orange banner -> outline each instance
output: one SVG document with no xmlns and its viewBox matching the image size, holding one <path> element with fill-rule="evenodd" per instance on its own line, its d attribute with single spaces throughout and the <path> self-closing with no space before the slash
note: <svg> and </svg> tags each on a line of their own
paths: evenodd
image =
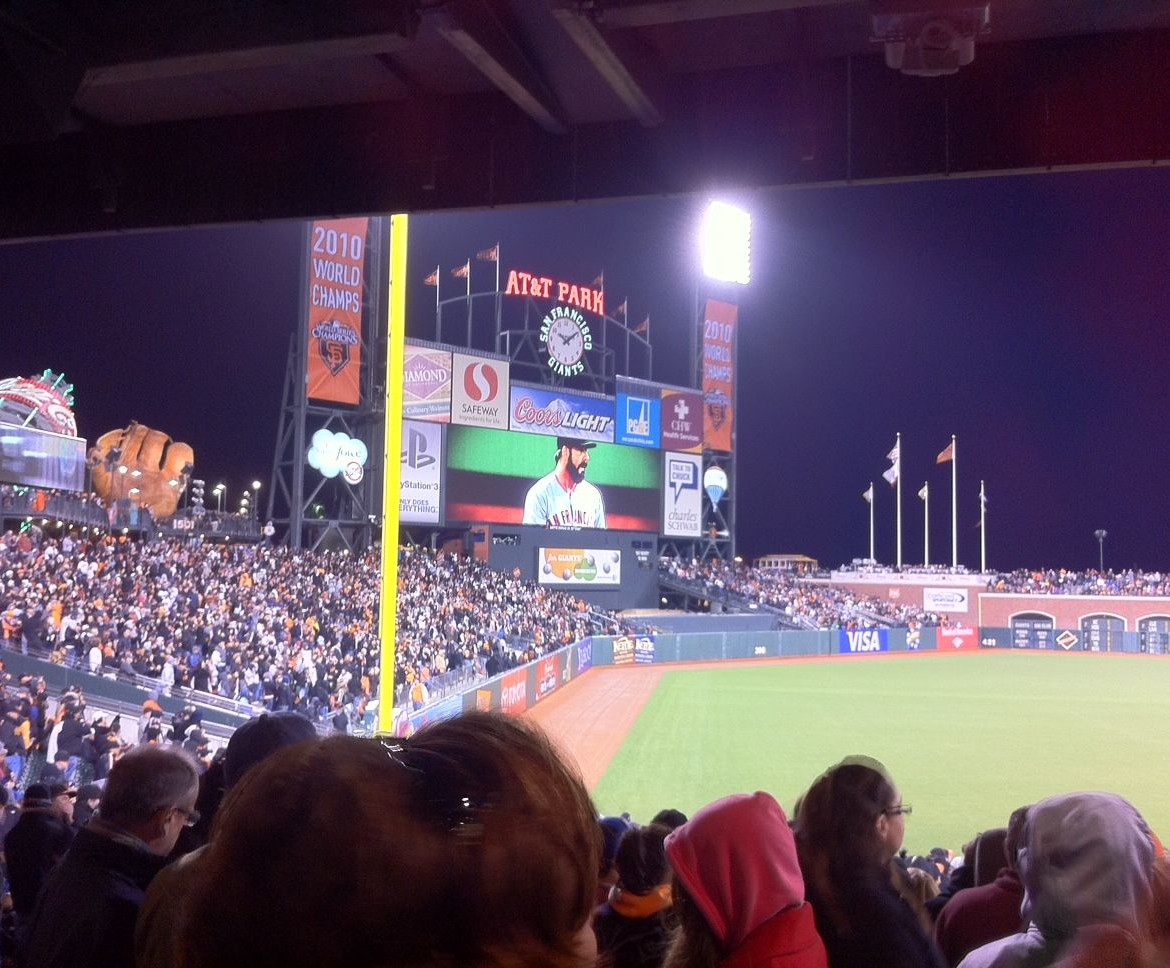
<svg viewBox="0 0 1170 968">
<path fill-rule="evenodd" d="M 308 254 L 308 327 L 307 382 L 309 398 L 353 405 L 360 403 L 362 316 L 364 292 L 365 254 L 368 226 L 367 217 L 312 222 Z"/>
<path fill-rule="evenodd" d="M 702 386 L 704 402 L 704 448 L 731 453 L 733 446 L 734 386 L 735 382 L 737 305 L 708 299 L 703 326 Z"/>
</svg>

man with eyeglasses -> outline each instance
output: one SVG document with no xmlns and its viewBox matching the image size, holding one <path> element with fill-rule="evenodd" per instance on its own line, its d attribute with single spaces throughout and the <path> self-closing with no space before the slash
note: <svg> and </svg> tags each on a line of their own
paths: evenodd
<svg viewBox="0 0 1170 968">
<path fill-rule="evenodd" d="M 134 926 L 147 886 L 164 865 L 184 826 L 194 825 L 200 817 L 195 808 L 200 776 L 191 756 L 178 749 L 144 745 L 121 757 L 110 773 L 96 815 L 77 834 L 71 847 L 46 883 L 34 915 L 24 963 L 42 968 L 90 968 L 132 965 Z"/>
</svg>

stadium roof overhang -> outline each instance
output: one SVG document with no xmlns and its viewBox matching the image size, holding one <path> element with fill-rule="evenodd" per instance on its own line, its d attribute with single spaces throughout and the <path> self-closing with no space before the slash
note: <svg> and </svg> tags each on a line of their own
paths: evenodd
<svg viewBox="0 0 1170 968">
<path fill-rule="evenodd" d="M 1162 161 L 1170 145 L 1170 5 L 1140 0 L 600 0 L 127 0 L 17 0 L 0 13 L 0 239 L 355 213 L 495 206 L 690 192 L 729 186 L 807 185 Z M 964 65 L 946 76 L 909 76 L 889 64 L 930 74 Z"/>
</svg>

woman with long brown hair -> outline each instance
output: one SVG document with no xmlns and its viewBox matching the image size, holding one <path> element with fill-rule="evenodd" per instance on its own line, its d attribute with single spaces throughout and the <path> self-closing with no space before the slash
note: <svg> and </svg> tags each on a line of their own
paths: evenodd
<svg viewBox="0 0 1170 968">
<path fill-rule="evenodd" d="M 888 865 L 901 846 L 910 809 L 904 802 L 885 768 L 877 760 L 857 757 L 842 762 L 824 773 L 803 796 L 795 822 L 796 843 L 810 901 L 816 914 L 817 926 L 828 952 L 830 968 L 945 968 L 945 963 L 906 902 L 893 889 Z"/>
<path fill-rule="evenodd" d="M 449 966 L 453 968 L 586 968 L 595 962 L 595 947 L 589 922 L 600 846 L 595 810 L 579 777 L 558 756 L 543 733 L 522 721 L 493 714 L 472 713 L 424 728 L 409 739 L 377 740 L 335 737 L 287 748 L 248 772 L 220 809 L 182 928 L 183 965 L 366 966 Z"/>
</svg>

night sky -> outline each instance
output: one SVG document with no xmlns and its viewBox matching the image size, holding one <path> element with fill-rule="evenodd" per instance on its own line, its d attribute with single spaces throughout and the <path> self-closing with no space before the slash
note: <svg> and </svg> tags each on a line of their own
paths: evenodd
<svg viewBox="0 0 1170 968">
<path fill-rule="evenodd" d="M 987 480 L 989 567 L 1087 567 L 1097 562 L 1096 528 L 1104 528 L 1106 566 L 1165 568 L 1170 476 L 1165 449 L 1170 353 L 1165 321 L 1170 303 L 1170 169 L 1140 169 L 730 195 L 755 213 L 753 282 L 736 294 L 740 303 L 739 552 L 803 552 L 833 566 L 868 553 L 868 510 L 860 494 L 875 480 L 878 560 L 894 559 L 894 492 L 880 478 L 897 431 L 903 432 L 903 559 L 910 564 L 922 558 L 921 484 L 931 482 L 931 560 L 950 562 L 950 469 L 934 456 L 958 435 L 959 561 L 978 566 L 978 481 Z M 198 477 L 228 481 L 231 506 L 254 476 L 269 481 L 289 339 L 299 320 L 301 224 L 279 223 L 0 246 L 0 275 L 6 311 L 0 326 L 0 376 L 29 375 L 51 366 L 74 382 L 80 432 L 91 440 L 136 418 L 193 445 Z M 432 336 L 434 291 L 421 282 L 436 264 L 443 265 L 445 297 L 464 286 L 448 272 L 479 250 L 501 242 L 503 265 L 587 284 L 604 268 L 608 306 L 629 298 L 631 325 L 650 315 L 657 380 L 688 383 L 686 340 L 694 321 L 697 263 L 693 236 L 700 199 L 660 199 L 503 212 L 418 216 L 411 220 L 409 336 Z M 473 289 L 491 289 L 492 265 L 473 261 Z"/>
</svg>

